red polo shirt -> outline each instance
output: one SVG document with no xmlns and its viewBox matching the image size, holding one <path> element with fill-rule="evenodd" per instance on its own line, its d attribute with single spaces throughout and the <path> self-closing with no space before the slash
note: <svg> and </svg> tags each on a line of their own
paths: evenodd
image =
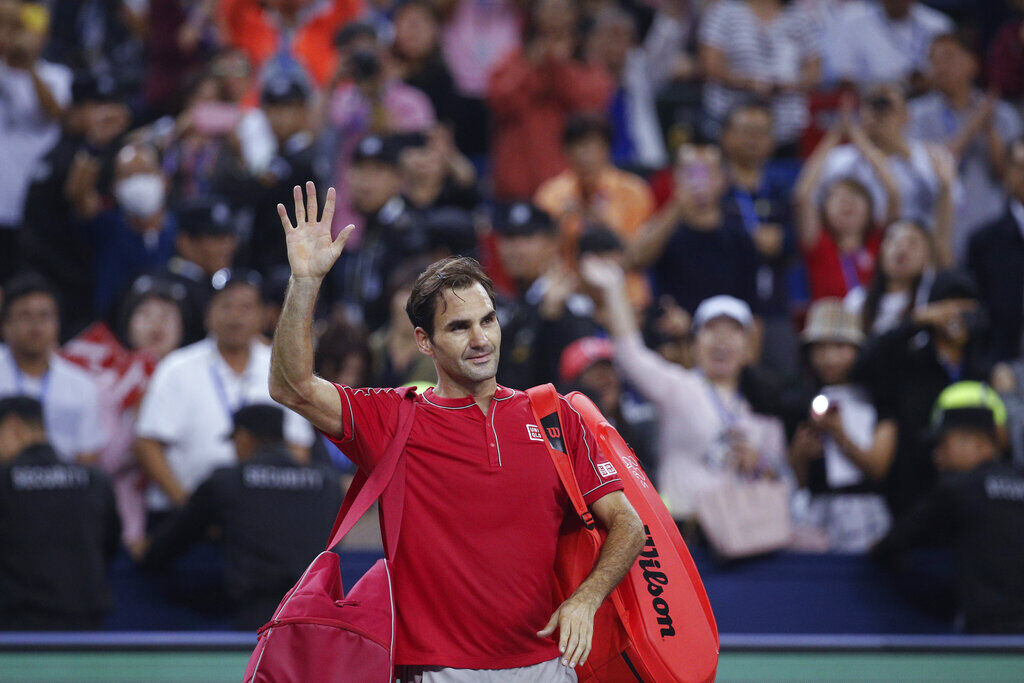
<svg viewBox="0 0 1024 683">
<path fill-rule="evenodd" d="M 416 397 L 416 416 L 407 446 L 407 482 L 402 526 L 394 571 L 398 630 L 396 660 L 398 664 L 483 669 L 515 668 L 543 662 L 558 657 L 557 640 L 536 637 L 557 606 L 553 570 L 559 527 L 567 515 L 574 515 L 534 419 L 526 393 L 499 386 L 485 416 L 471 397 L 444 400 L 429 390 Z M 399 396 L 393 389 L 356 389 L 338 386 L 343 408 L 339 435 L 329 436 L 358 466 L 372 468 L 393 435 Z M 563 402 L 563 432 L 587 504 L 623 487 L 618 475 L 600 454 L 595 440 L 574 408 Z"/>
</svg>

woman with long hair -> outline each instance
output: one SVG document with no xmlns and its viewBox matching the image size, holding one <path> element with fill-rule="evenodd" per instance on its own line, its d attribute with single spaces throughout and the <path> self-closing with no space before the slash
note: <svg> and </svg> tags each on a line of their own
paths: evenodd
<svg viewBox="0 0 1024 683">
<path fill-rule="evenodd" d="M 878 267 L 869 286 L 855 288 L 845 298 L 844 307 L 858 316 L 862 331 L 869 336 L 879 335 L 896 327 L 910 316 L 915 308 L 926 304 L 935 272 L 935 259 L 933 243 L 930 234 L 924 226 L 908 220 L 901 220 L 889 226 L 882 241 Z"/>
</svg>

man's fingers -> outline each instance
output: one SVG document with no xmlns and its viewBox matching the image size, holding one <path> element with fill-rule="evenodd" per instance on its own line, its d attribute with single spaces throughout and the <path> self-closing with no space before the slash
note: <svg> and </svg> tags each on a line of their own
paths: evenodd
<svg viewBox="0 0 1024 683">
<path fill-rule="evenodd" d="M 293 189 L 293 198 L 295 210 L 295 224 L 297 227 L 303 225 L 306 221 L 302 189 L 300 186 L 296 185 Z"/>
<path fill-rule="evenodd" d="M 592 642 L 593 634 L 592 631 L 587 639 L 586 646 L 581 657 L 578 662 L 581 667 L 585 663 L 591 651 L 592 647 Z"/>
<path fill-rule="evenodd" d="M 547 625 L 542 630 L 538 632 L 538 636 L 543 637 L 547 637 L 553 633 L 558 623 L 559 612 L 557 609 L 548 621 Z"/>
<path fill-rule="evenodd" d="M 318 205 L 315 185 L 313 181 L 307 181 L 306 186 L 307 210 L 306 214 L 311 222 L 318 222 Z"/>
<path fill-rule="evenodd" d="M 343 229 L 335 239 L 332 244 L 332 249 L 336 256 L 340 255 L 349 237 L 353 231 L 355 226 L 351 224 Z"/>
<path fill-rule="evenodd" d="M 287 232 L 294 229 L 288 216 L 287 211 L 283 204 L 277 204 L 277 210 L 282 223 L 283 228 Z"/>
<path fill-rule="evenodd" d="M 569 639 L 565 646 L 565 654 L 562 655 L 562 661 L 566 661 L 570 667 L 574 665 L 575 661 L 580 657 L 580 637 L 581 625 L 574 622 L 566 620 L 568 622 L 565 626 L 569 633 Z"/>
<path fill-rule="evenodd" d="M 332 223 L 335 210 L 336 196 L 335 188 L 331 187 L 327 190 L 323 215 L 320 221 L 330 226 Z"/>
</svg>

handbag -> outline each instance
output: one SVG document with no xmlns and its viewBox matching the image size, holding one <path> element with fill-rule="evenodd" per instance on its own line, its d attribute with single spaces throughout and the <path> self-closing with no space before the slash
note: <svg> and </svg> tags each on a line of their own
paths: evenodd
<svg viewBox="0 0 1024 683">
<path fill-rule="evenodd" d="M 789 501 L 790 497 L 789 487 L 783 481 L 763 479 L 753 480 L 743 479 L 730 471 L 711 486 L 698 492 L 696 499 L 696 516 L 704 533 L 715 552 L 724 559 L 737 559 L 771 552 L 789 546 L 792 535 Z"/>
<path fill-rule="evenodd" d="M 368 683 L 388 683 L 393 681 L 394 665 L 395 611 L 391 564 L 396 552 L 403 507 L 405 480 L 405 459 L 403 455 L 415 414 L 414 389 L 402 388 L 395 435 L 369 477 L 360 468 L 351 484 L 334 523 L 326 550 L 317 556 L 280 603 L 271 620 L 258 630 L 258 642 L 249 660 L 244 679 L 245 683 L 328 683 L 338 681 L 357 681 Z M 346 595 L 342 583 L 339 557 L 332 550 L 379 497 L 380 499 L 381 532 L 386 554 L 371 567 Z"/>
<path fill-rule="evenodd" d="M 576 667 L 580 683 L 622 683 L 628 681 L 647 683 L 696 683 L 715 679 L 720 644 L 714 616 L 700 576 L 671 516 L 631 449 L 586 395 L 574 391 L 565 398 L 594 435 L 602 454 L 621 477 L 624 493 L 644 523 L 645 546 L 621 583 L 614 589 L 595 614 L 591 651 L 585 663 Z M 607 533 L 595 525 L 581 492 L 561 434 L 560 399 L 551 383 L 527 390 L 533 412 L 542 429 L 553 463 L 578 519 L 559 538 L 555 565 L 556 583 L 560 599 L 565 601 L 593 570 Z"/>
</svg>

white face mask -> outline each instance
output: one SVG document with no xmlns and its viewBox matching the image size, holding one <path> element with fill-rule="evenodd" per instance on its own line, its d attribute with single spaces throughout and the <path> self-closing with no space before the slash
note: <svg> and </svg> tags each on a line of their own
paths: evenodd
<svg viewBox="0 0 1024 683">
<path fill-rule="evenodd" d="M 156 214 L 164 205 L 166 189 L 163 177 L 156 173 L 142 173 L 132 175 L 118 182 L 114 189 L 115 198 L 121 207 L 131 215 L 141 218 L 149 218 Z"/>
</svg>

